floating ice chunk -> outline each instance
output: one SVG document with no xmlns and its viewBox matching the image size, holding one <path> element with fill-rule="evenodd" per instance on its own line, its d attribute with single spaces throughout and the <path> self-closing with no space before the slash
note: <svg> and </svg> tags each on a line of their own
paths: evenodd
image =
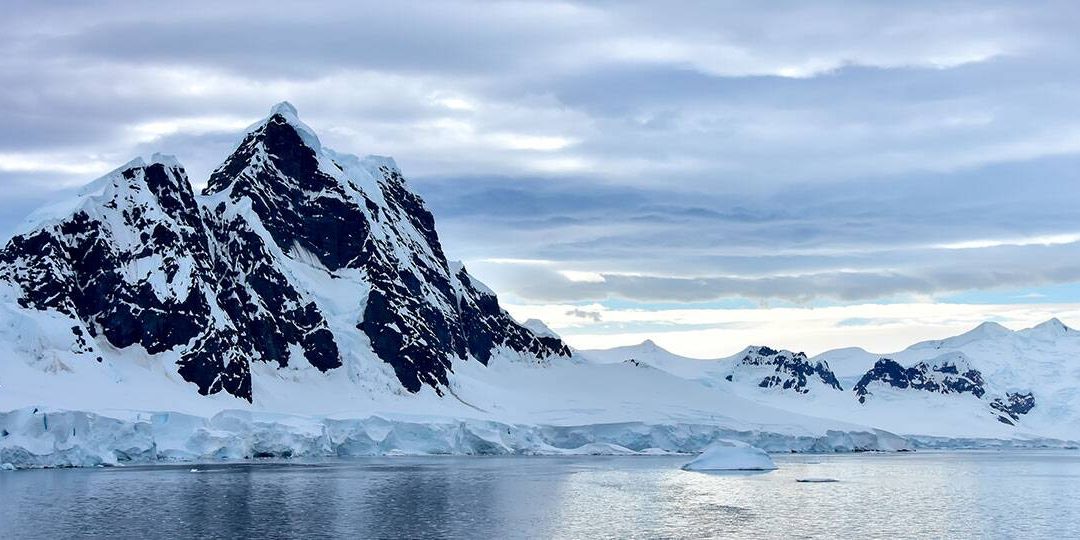
<svg viewBox="0 0 1080 540">
<path fill-rule="evenodd" d="M 715 441 L 703 450 L 699 456 L 682 467 L 686 470 L 705 471 L 724 470 L 773 470 L 777 468 L 772 460 L 764 450 L 739 441 L 721 439 Z"/>
<path fill-rule="evenodd" d="M 11 463 L 5 463 L 7 462 L 0 464 L 0 470 L 16 470 L 15 466 Z"/>
</svg>

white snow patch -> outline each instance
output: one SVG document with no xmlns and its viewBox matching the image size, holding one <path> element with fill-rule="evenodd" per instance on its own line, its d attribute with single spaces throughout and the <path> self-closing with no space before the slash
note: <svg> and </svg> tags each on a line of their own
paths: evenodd
<svg viewBox="0 0 1080 540">
<path fill-rule="evenodd" d="M 540 337 L 551 337 L 558 338 L 559 336 L 542 321 L 538 319 L 528 319 L 521 325 L 529 330 L 534 334 Z"/>
</svg>

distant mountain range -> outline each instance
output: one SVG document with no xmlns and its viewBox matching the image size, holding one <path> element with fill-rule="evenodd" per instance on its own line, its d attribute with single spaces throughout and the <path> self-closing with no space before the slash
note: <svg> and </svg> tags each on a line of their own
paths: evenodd
<svg viewBox="0 0 1080 540">
<path fill-rule="evenodd" d="M 733 357 L 714 360 L 698 360 L 677 356 L 648 341 L 639 345 L 599 351 L 582 351 L 580 355 L 602 362 L 624 362 L 640 366 L 648 366 L 735 393 L 761 403 L 815 415 L 869 424 L 903 433 L 931 433 L 944 436 L 966 430 L 963 422 L 993 419 L 1002 424 L 1063 437 L 1075 437 L 1080 431 L 1080 334 L 1054 318 L 1030 329 L 1013 331 L 990 321 L 970 331 L 948 339 L 922 342 L 896 353 L 880 355 L 854 348 L 830 351 L 814 356 L 766 347 L 750 347 Z"/>
</svg>

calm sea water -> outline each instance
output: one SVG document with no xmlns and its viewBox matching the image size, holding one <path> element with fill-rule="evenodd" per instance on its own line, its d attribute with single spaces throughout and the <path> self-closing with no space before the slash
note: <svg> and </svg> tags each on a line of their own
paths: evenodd
<svg viewBox="0 0 1080 540">
<path fill-rule="evenodd" d="M 1050 451 L 777 456 L 780 470 L 762 474 L 707 474 L 678 470 L 686 457 L 492 457 L 382 458 L 314 463 L 281 462 L 0 472 L 0 536 L 14 538 L 106 537 L 111 538 L 323 538 L 708 538 L 712 537 L 1005 538 L 1080 538 L 1080 452 Z M 833 477 L 837 483 L 798 483 L 796 478 Z"/>
</svg>

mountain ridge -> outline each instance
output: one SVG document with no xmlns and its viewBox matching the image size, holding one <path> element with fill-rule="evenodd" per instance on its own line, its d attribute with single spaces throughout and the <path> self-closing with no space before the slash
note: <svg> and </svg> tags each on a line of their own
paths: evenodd
<svg viewBox="0 0 1080 540">
<path fill-rule="evenodd" d="M 344 366 L 339 344 L 352 331 L 361 331 L 374 355 L 391 366 L 402 387 L 412 393 L 427 385 L 442 394 L 454 362 L 475 359 L 485 364 L 499 348 L 542 361 L 572 354 L 557 336 L 536 336 L 502 311 L 495 296 L 459 266 L 452 273 L 435 230 L 434 219 L 420 198 L 411 191 L 391 158 L 360 158 L 325 150 L 312 129 L 298 119 L 296 109 L 284 101 L 246 131 L 239 145 L 213 173 L 201 195 L 195 194 L 182 166 L 174 157 L 154 153 L 149 162 L 139 157 L 78 190 L 77 200 L 37 214 L 0 251 L 0 276 L 15 286 L 19 304 L 23 309 L 56 310 L 71 318 L 73 339 L 89 343 L 101 338 L 107 346 L 122 349 L 138 344 L 149 354 L 174 353 L 179 374 L 204 394 L 224 392 L 252 401 L 251 361 L 270 362 L 282 368 L 303 361 L 323 372 Z M 315 268 L 308 281 L 346 280 L 351 283 L 350 297 L 358 317 L 344 324 L 329 324 L 320 284 L 297 282 L 296 264 Z"/>
<path fill-rule="evenodd" d="M 959 335 L 944 339 L 921 341 L 895 353 L 876 354 L 852 347 L 830 350 L 808 358 L 805 354 L 754 345 L 731 357 L 708 360 L 681 357 L 648 340 L 640 344 L 595 351 L 581 351 L 582 356 L 603 362 L 616 362 L 624 358 L 711 386 L 724 387 L 758 402 L 802 412 L 811 411 L 816 415 L 874 424 L 874 415 L 889 412 L 890 420 L 876 425 L 903 433 L 921 433 L 926 427 L 903 419 L 904 406 L 922 410 L 910 415 L 931 422 L 934 415 L 948 419 L 950 406 L 960 415 L 972 415 L 1024 430 L 1049 431 L 1064 435 L 1080 429 L 1080 400 L 1075 389 L 1080 378 L 1080 363 L 1069 362 L 1080 355 L 1079 335 L 1056 317 L 1029 328 L 1013 331 L 991 320 Z M 831 369 L 833 362 L 841 366 L 835 374 Z M 831 374 L 837 384 L 829 384 Z"/>
</svg>

